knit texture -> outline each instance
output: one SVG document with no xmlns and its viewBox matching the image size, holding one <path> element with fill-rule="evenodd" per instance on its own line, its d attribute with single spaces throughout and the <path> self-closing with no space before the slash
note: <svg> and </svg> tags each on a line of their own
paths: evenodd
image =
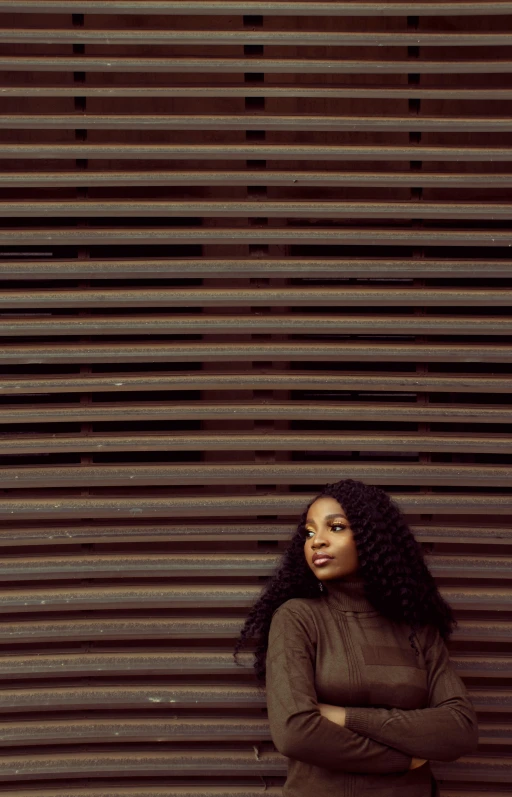
<svg viewBox="0 0 512 797">
<path fill-rule="evenodd" d="M 272 738 L 277 749 L 288 758 L 288 775 L 282 795 L 289 797 L 428 797 L 432 794 L 430 764 L 409 771 L 411 757 L 450 761 L 474 750 L 477 742 L 476 717 L 464 685 L 453 669 L 444 643 L 436 629 L 425 628 L 418 635 L 419 656 L 412 650 L 408 637 L 411 629 L 384 618 L 365 597 L 363 581 L 356 576 L 337 581 L 323 583 L 327 591 L 318 599 L 291 599 L 277 609 L 272 618 L 267 659 L 267 705 Z M 346 723 L 343 727 L 321 716 L 318 707 L 318 702 L 346 707 Z"/>
</svg>

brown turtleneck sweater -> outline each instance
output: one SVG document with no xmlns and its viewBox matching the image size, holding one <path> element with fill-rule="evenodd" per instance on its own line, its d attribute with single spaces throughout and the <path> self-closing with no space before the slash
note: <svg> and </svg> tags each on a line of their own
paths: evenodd
<svg viewBox="0 0 512 797">
<path fill-rule="evenodd" d="M 478 739 L 476 717 L 465 687 L 450 663 L 446 646 L 436 629 L 426 628 L 418 633 L 420 656 L 416 656 L 409 643 L 409 628 L 384 618 L 365 598 L 362 580 L 354 576 L 347 579 L 323 583 L 328 592 L 316 599 L 291 599 L 277 609 L 272 618 L 267 659 L 267 703 L 271 734 L 276 748 L 288 758 L 288 775 L 282 797 L 417 797 L 431 797 L 430 764 L 409 771 L 412 757 L 449 762 L 474 750 Z M 346 726 L 342 727 L 319 714 L 318 702 L 346 707 Z"/>
</svg>

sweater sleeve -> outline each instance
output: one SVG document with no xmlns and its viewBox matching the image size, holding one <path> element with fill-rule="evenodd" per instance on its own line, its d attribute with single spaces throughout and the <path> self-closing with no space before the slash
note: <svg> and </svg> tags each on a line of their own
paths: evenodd
<svg viewBox="0 0 512 797">
<path fill-rule="evenodd" d="M 346 727 L 369 738 L 395 747 L 410 756 L 440 761 L 453 761 L 464 755 L 474 751 L 478 742 L 478 729 L 476 715 L 463 682 L 453 669 L 446 646 L 437 629 L 427 629 L 423 648 L 427 667 L 429 698 L 428 708 L 410 710 L 350 707 L 346 709 Z"/>
<path fill-rule="evenodd" d="M 267 703 L 271 734 L 276 748 L 285 756 L 327 769 L 353 772 L 380 773 L 402 772 L 408 770 L 412 757 L 381 743 L 364 737 L 327 719 L 320 714 L 314 682 L 316 628 L 313 622 L 283 604 L 274 614 L 271 624 L 267 657 Z"/>
</svg>

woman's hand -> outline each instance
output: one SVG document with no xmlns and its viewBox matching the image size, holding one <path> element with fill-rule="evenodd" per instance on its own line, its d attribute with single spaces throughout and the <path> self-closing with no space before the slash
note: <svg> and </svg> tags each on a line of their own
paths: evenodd
<svg viewBox="0 0 512 797">
<path fill-rule="evenodd" d="M 346 714 L 345 708 L 327 704 L 318 703 L 319 710 L 321 715 L 326 718 L 335 723 L 343 727 L 345 726 L 345 722 Z"/>
<path fill-rule="evenodd" d="M 415 769 L 420 767 L 424 765 L 427 761 L 428 760 L 417 758 L 412 758 L 411 763 L 409 767 L 409 770 Z"/>
</svg>

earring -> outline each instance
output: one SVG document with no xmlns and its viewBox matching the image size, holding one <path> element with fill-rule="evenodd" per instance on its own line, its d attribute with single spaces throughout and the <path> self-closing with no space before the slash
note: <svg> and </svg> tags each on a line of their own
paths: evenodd
<svg viewBox="0 0 512 797">
<path fill-rule="evenodd" d="M 323 593 L 324 589 L 323 585 L 321 581 L 317 582 L 319 583 L 319 589 L 321 593 L 322 591 Z"/>
</svg>

